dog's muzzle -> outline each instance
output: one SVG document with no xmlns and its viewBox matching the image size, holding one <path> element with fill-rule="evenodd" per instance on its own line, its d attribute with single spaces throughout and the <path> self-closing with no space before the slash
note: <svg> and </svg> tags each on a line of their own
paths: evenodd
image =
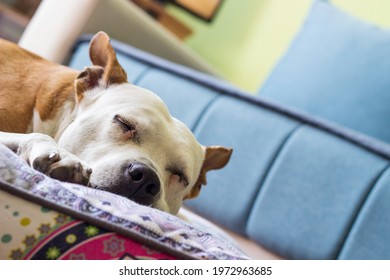
<svg viewBox="0 0 390 280">
<path fill-rule="evenodd" d="M 138 203 L 143 205 L 152 206 L 157 199 L 160 193 L 161 186 L 159 178 L 155 170 L 146 164 L 139 162 L 132 162 L 124 167 L 122 170 L 122 174 L 117 182 L 117 184 L 102 188 L 103 187 L 96 187 L 99 189 L 103 189 L 110 192 L 126 197 Z"/>
</svg>

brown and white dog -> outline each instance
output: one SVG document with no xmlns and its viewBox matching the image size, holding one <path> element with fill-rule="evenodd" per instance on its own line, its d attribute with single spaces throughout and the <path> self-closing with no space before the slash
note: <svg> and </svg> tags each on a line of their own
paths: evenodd
<svg viewBox="0 0 390 280">
<path fill-rule="evenodd" d="M 119 194 L 142 204 L 148 205 L 176 215 L 184 199 L 196 197 L 206 180 L 206 171 L 224 167 L 229 160 L 232 150 L 219 146 L 204 147 L 198 143 L 193 135 L 185 125 L 170 115 L 168 109 L 161 99 L 152 92 L 129 83 L 125 72 L 118 62 L 108 36 L 103 32 L 98 32 L 91 41 L 89 53 L 93 66 L 87 67 L 81 72 L 48 61 L 23 49 L 12 43 L 0 39 L 0 131 L 0 143 L 4 144 L 24 159 L 34 168 L 54 178 L 64 181 L 77 183 Z"/>
</svg>

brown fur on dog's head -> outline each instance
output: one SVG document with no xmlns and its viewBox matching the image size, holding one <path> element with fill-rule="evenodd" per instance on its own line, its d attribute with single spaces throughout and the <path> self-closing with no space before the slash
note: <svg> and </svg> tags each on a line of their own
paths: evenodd
<svg viewBox="0 0 390 280">
<path fill-rule="evenodd" d="M 80 102 L 83 97 L 84 92 L 86 91 L 102 85 L 106 87 L 115 84 L 127 83 L 127 75 L 125 71 L 121 66 L 116 58 L 116 54 L 110 43 L 110 38 L 105 32 L 98 32 L 93 38 L 90 44 L 89 55 L 93 66 L 87 67 L 79 74 L 75 81 L 75 89 L 78 102 Z"/>
</svg>

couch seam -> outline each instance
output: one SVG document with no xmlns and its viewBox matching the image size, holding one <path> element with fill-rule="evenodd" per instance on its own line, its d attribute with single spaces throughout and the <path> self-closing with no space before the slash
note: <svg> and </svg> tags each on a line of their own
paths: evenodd
<svg viewBox="0 0 390 280">
<path fill-rule="evenodd" d="M 273 156 L 269 162 L 269 164 L 264 174 L 259 180 L 257 184 L 258 186 L 256 194 L 252 200 L 250 204 L 249 210 L 245 218 L 245 229 L 244 231 L 246 236 L 249 237 L 248 230 L 249 221 L 254 211 L 253 210 L 254 205 L 263 192 L 263 186 L 269 176 L 270 173 L 284 148 L 290 140 L 297 132 L 299 130 L 306 126 L 304 123 L 297 123 L 296 126 L 289 131 L 281 142 L 277 149 L 275 151 Z M 260 243 L 262 242 L 256 241 Z"/>
<path fill-rule="evenodd" d="M 201 84 L 203 86 L 218 92 L 220 95 L 232 97 L 252 104 L 291 118 L 298 122 L 304 123 L 311 126 L 332 134 L 337 137 L 345 140 L 361 148 L 378 155 L 386 160 L 390 160 L 390 145 L 387 143 L 348 128 L 318 117 L 313 117 L 312 115 L 288 106 L 283 106 L 266 98 L 251 95 L 223 81 L 211 76 L 178 64 L 174 63 L 127 45 L 118 41 L 112 40 L 112 43 L 117 52 L 155 68 L 168 72 L 190 81 Z M 93 35 L 82 35 L 75 44 L 73 51 L 74 52 L 79 44 L 89 42 Z"/>
<path fill-rule="evenodd" d="M 221 94 L 217 92 L 215 96 L 209 101 L 201 111 L 198 116 L 191 129 L 194 134 L 196 130 L 197 130 L 201 122 L 205 117 L 206 111 L 207 113 L 214 103 L 221 98 Z"/>
<path fill-rule="evenodd" d="M 340 241 L 339 247 L 335 253 L 334 255 L 336 259 L 339 259 L 352 232 L 355 226 L 356 222 L 361 214 L 362 211 L 375 188 L 380 180 L 386 172 L 386 171 L 390 169 L 390 164 L 388 161 L 385 166 L 378 174 L 373 180 L 370 186 L 367 190 L 364 196 L 361 200 L 358 207 L 356 208 L 356 212 L 353 216 L 348 227 L 347 228 L 344 234 L 344 238 L 341 238 Z"/>
</svg>

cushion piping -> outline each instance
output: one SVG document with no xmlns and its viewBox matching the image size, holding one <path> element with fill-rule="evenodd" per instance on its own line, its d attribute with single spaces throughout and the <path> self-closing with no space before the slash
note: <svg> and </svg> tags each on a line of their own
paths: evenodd
<svg viewBox="0 0 390 280">
<path fill-rule="evenodd" d="M 374 179 L 371 185 L 361 202 L 357 209 L 355 216 L 351 221 L 351 223 L 348 228 L 340 245 L 339 249 L 335 255 L 335 259 L 339 259 L 342 255 L 349 237 L 353 230 L 355 224 L 365 205 L 371 194 L 376 187 L 379 181 L 390 167 L 390 164 L 387 164 L 378 174 Z"/>
<path fill-rule="evenodd" d="M 114 48 L 117 52 L 148 65 L 171 73 L 209 88 L 216 91 L 220 94 L 233 97 L 249 103 L 275 112 L 284 115 L 304 124 L 315 127 L 335 135 L 340 138 L 359 146 L 364 149 L 374 153 L 385 159 L 390 160 L 390 145 L 374 138 L 336 124 L 320 118 L 311 116 L 298 110 L 285 106 L 281 106 L 273 102 L 261 97 L 255 97 L 228 84 L 223 81 L 211 76 L 165 60 L 115 40 L 111 40 Z M 83 43 L 89 43 L 93 36 L 92 34 L 86 34 L 81 36 L 74 46 L 72 53 L 74 53 L 79 45 Z"/>
</svg>

